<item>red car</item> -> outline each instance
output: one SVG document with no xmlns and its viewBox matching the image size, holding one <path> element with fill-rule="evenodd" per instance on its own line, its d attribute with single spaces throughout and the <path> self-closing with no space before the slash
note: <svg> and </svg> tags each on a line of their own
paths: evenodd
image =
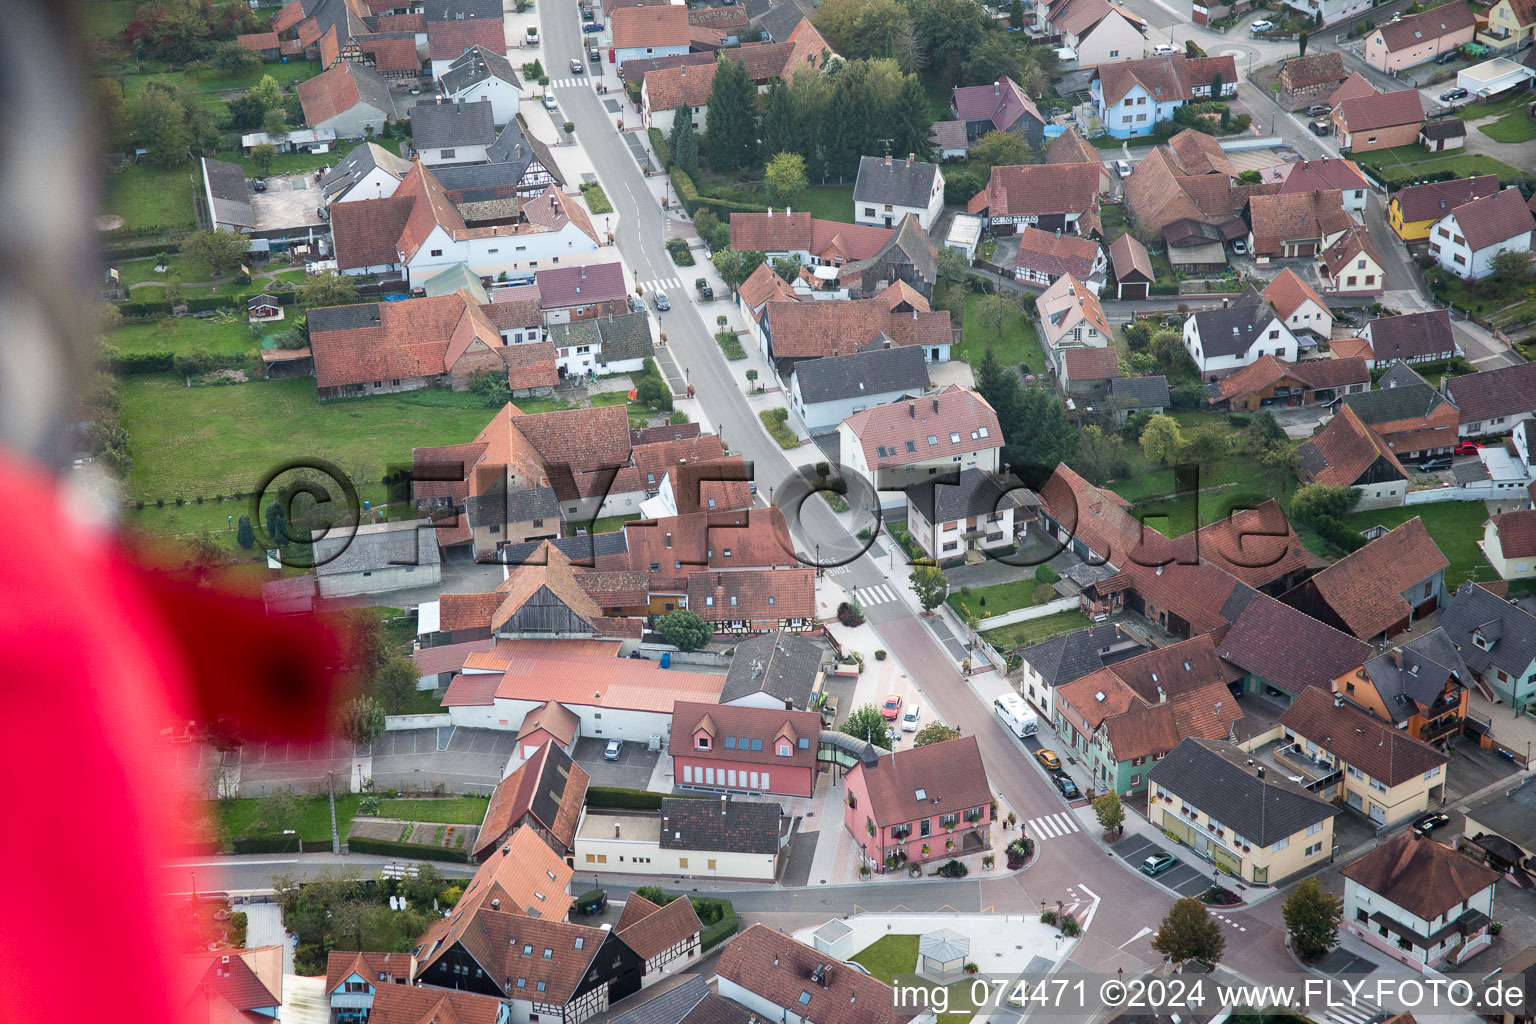
<svg viewBox="0 0 1536 1024">
<path fill-rule="evenodd" d="M 886 699 L 881 708 L 882 717 L 889 720 L 894 720 L 899 716 L 903 703 L 903 699 L 899 694 L 891 693 Z"/>
<path fill-rule="evenodd" d="M 1475 442 L 1460 442 L 1455 449 L 1455 454 L 1460 455 L 1475 455 L 1483 445 Z"/>
</svg>

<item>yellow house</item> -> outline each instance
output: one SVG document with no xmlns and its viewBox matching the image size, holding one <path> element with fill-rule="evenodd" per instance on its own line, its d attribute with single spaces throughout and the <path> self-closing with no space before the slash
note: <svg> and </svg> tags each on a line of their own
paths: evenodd
<svg viewBox="0 0 1536 1024">
<path fill-rule="evenodd" d="M 1273 885 L 1292 875 L 1326 861 L 1333 849 L 1333 819 L 1338 809 L 1258 761 L 1237 745 L 1217 740 L 1186 738 L 1148 772 L 1148 818 L 1167 834 L 1228 874 L 1252 883 Z"/>
<path fill-rule="evenodd" d="M 1333 694 L 1318 686 L 1304 689 L 1280 717 L 1280 756 L 1319 773 L 1310 788 L 1322 799 L 1340 802 L 1378 824 L 1396 824 L 1443 804 L 1450 758 L 1429 744 L 1393 727 L 1346 700 L 1342 694 Z"/>
<path fill-rule="evenodd" d="M 1482 547 L 1486 557 L 1500 578 L 1508 580 L 1536 577 L 1536 510 L 1525 509 L 1513 512 L 1498 514 L 1485 521 Z"/>
<path fill-rule="evenodd" d="M 1491 195 L 1499 190 L 1497 175 L 1482 175 L 1474 177 L 1405 187 L 1393 195 L 1388 205 L 1388 219 L 1391 227 L 1403 241 L 1408 242 L 1427 239 L 1433 224 L 1451 210 L 1479 198 Z"/>
<path fill-rule="evenodd" d="M 1475 41 L 1496 48 L 1521 45 L 1536 37 L 1536 0 L 1498 0 L 1487 12 L 1487 27 L 1479 27 L 1475 35 Z"/>
</svg>

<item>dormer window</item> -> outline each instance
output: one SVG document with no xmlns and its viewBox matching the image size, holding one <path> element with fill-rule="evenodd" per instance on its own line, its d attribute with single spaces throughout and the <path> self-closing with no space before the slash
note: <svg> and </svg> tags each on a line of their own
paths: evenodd
<svg viewBox="0 0 1536 1024">
<path fill-rule="evenodd" d="M 696 750 L 711 750 L 711 740 L 709 736 L 702 735 L 696 738 Z"/>
</svg>

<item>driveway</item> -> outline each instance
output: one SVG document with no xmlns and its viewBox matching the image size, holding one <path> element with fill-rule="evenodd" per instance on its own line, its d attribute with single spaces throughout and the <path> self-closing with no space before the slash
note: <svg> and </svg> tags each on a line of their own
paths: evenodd
<svg viewBox="0 0 1536 1024">
<path fill-rule="evenodd" d="M 585 737 L 578 740 L 572 757 L 591 777 L 591 785 L 645 790 L 661 755 L 660 751 L 648 751 L 643 740 L 629 739 L 625 741 L 617 761 L 607 761 L 604 756 L 604 750 L 608 741 L 607 737 Z"/>
<path fill-rule="evenodd" d="M 377 790 L 411 786 L 426 792 L 439 783 L 450 793 L 474 792 L 487 793 L 503 778 L 506 765 L 516 756 L 516 733 L 509 730 L 448 727 L 439 729 L 418 729 L 386 732 L 373 747 L 372 776 Z"/>
</svg>

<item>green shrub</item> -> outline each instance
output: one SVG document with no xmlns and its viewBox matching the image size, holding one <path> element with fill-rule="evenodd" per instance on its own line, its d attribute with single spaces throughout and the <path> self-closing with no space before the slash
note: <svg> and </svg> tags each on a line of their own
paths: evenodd
<svg viewBox="0 0 1536 1024">
<path fill-rule="evenodd" d="M 940 877 L 959 879 L 966 876 L 968 872 L 966 865 L 957 859 L 951 859 L 939 867 L 936 872 Z"/>
<path fill-rule="evenodd" d="M 596 214 L 612 213 L 613 207 L 601 185 L 595 182 L 580 184 L 580 190 L 587 203 L 591 213 Z"/>
<path fill-rule="evenodd" d="M 462 849 L 448 849 L 438 845 L 409 843 L 360 837 L 353 837 L 348 839 L 347 847 L 350 852 L 409 858 L 417 860 L 433 860 L 463 863 L 469 860 L 468 854 Z"/>
<path fill-rule="evenodd" d="M 731 901 L 724 899 L 701 897 L 690 897 L 690 901 L 704 928 L 701 934 L 701 952 L 707 951 L 723 942 L 737 931 L 739 926 L 737 914 Z"/>
<path fill-rule="evenodd" d="M 695 261 L 685 239 L 675 237 L 667 240 L 665 247 L 675 264 L 679 266 L 693 266 Z"/>
<path fill-rule="evenodd" d="M 1049 584 L 1056 584 L 1061 578 L 1059 574 L 1047 564 L 1042 564 L 1036 568 L 1035 579 L 1038 583 Z"/>
<path fill-rule="evenodd" d="M 672 171 L 673 163 L 669 143 L 661 131 L 653 127 L 648 129 L 649 140 L 663 171 L 668 173 Z"/>
</svg>

